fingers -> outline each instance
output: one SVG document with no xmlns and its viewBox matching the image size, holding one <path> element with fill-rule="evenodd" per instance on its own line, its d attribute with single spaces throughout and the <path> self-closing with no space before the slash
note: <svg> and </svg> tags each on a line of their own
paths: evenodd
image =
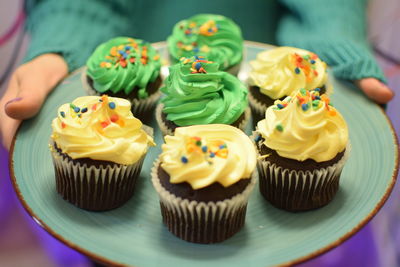
<svg viewBox="0 0 400 267">
<path fill-rule="evenodd" d="M 384 84 L 378 80 L 374 78 L 365 78 L 355 82 L 356 84 L 370 99 L 379 104 L 384 104 L 389 102 L 394 96 L 394 92 L 388 87 Z"/>
</svg>

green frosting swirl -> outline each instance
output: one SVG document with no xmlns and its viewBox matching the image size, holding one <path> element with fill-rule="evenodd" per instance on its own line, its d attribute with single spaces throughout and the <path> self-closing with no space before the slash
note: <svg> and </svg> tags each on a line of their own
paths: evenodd
<svg viewBox="0 0 400 267">
<path fill-rule="evenodd" d="M 168 120 L 172 121 L 179 126 L 185 126 L 201 124 L 232 124 L 242 115 L 248 104 L 247 99 L 247 89 L 236 77 L 228 73 L 219 70 L 219 64 L 204 60 L 192 59 L 184 59 L 179 63 L 169 68 L 170 73 L 165 82 L 165 86 L 160 90 L 167 96 L 161 100 L 164 105 L 163 111 L 166 115 Z"/>
<path fill-rule="evenodd" d="M 87 74 L 93 81 L 93 87 L 97 92 L 102 93 L 109 91 L 115 93 L 124 92 L 127 96 L 136 88 L 138 88 L 138 96 L 140 99 L 147 98 L 146 86 L 151 82 L 155 81 L 159 75 L 161 66 L 159 53 L 148 43 L 139 39 L 134 39 L 127 37 L 117 37 L 99 45 L 91 56 L 87 62 Z"/>
<path fill-rule="evenodd" d="M 196 55 L 204 56 L 209 60 L 220 63 L 221 69 L 225 70 L 241 62 L 243 53 L 243 39 L 240 28 L 230 19 L 220 15 L 206 14 L 198 14 L 186 20 L 182 20 L 175 25 L 172 33 L 167 40 L 170 55 L 177 61 L 182 57 L 190 57 Z"/>
</svg>

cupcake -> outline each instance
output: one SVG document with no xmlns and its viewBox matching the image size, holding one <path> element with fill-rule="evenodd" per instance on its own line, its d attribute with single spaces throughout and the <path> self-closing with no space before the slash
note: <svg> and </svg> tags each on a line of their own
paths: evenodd
<svg viewBox="0 0 400 267">
<path fill-rule="evenodd" d="M 302 89 L 295 96 L 286 98 L 282 101 L 277 100 L 274 105 L 268 108 L 264 119 L 258 122 L 255 134 L 255 140 L 259 155 L 258 165 L 260 193 L 274 206 L 289 211 L 300 211 L 309 210 L 321 207 L 329 203 L 338 191 L 341 172 L 348 157 L 349 151 L 348 129 L 345 121 L 338 111 L 329 103 L 329 98 L 325 95 L 320 95 L 318 89 L 309 91 Z"/>
<path fill-rule="evenodd" d="M 161 65 L 160 56 L 156 50 L 148 43 L 142 40 L 125 37 L 117 37 L 99 45 L 87 61 L 87 68 L 83 75 L 83 83 L 86 87 L 90 95 L 99 95 L 106 94 L 110 96 L 123 98 L 131 101 L 133 115 L 143 120 L 149 117 L 148 112 L 152 110 L 160 95 L 158 90 L 161 84 L 160 69 Z"/>
<path fill-rule="evenodd" d="M 142 123 L 131 114 L 129 101 L 124 99 L 104 96 L 92 96 L 79 97 L 72 102 L 61 106 L 58 111 L 58 117 L 51 122 L 53 131 L 51 136 L 50 147 L 54 165 L 57 191 L 65 200 L 83 209 L 96 211 L 109 210 L 120 206 L 132 196 L 136 181 L 141 169 L 144 158 L 149 147 L 155 145 L 152 138 L 144 131 Z"/>
<path fill-rule="evenodd" d="M 327 66 L 316 54 L 302 49 L 291 47 L 280 47 L 265 51 L 258 54 L 256 60 L 250 61 L 251 69 L 249 73 L 249 100 L 255 122 L 264 118 L 267 107 L 273 105 L 275 100 L 281 100 L 301 89 L 309 90 L 319 88 L 321 93 L 326 93 L 329 86 L 327 84 L 328 79 Z"/>
<path fill-rule="evenodd" d="M 189 58 L 182 58 L 181 62 L 171 67 L 169 76 L 166 79 L 164 87 L 160 89 L 166 96 L 162 100 L 156 110 L 156 118 L 161 130 L 165 134 L 172 135 L 174 130 L 178 127 L 202 124 L 229 124 L 244 129 L 250 117 L 250 109 L 248 108 L 247 91 L 246 87 L 234 76 L 228 73 L 218 70 L 218 63 L 211 62 L 206 60 L 200 56 Z"/>
<path fill-rule="evenodd" d="M 238 73 L 243 56 L 243 38 L 240 28 L 230 19 L 220 15 L 206 14 L 199 14 L 181 21 L 174 26 L 172 34 L 167 38 L 169 54 L 173 63 L 177 63 L 181 57 L 190 57 L 196 55 L 204 56 L 210 60 L 219 63 L 221 70 L 227 71 L 235 75 Z"/>
<path fill-rule="evenodd" d="M 243 226 L 245 222 L 246 209 L 249 196 L 256 182 L 255 170 L 256 162 L 256 154 L 254 146 L 248 136 L 238 129 L 228 125 L 218 124 L 216 125 L 199 125 L 177 128 L 174 136 L 165 136 L 165 142 L 162 146 L 162 152 L 152 168 L 152 183 L 160 198 L 160 204 L 163 221 L 171 233 L 184 240 L 196 243 L 215 243 L 224 241 L 239 231 Z"/>
</svg>

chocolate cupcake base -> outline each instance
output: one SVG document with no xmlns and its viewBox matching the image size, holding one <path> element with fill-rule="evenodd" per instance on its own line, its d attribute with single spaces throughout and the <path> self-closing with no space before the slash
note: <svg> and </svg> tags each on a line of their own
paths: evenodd
<svg viewBox="0 0 400 267">
<path fill-rule="evenodd" d="M 253 188 L 256 182 L 256 175 L 252 176 L 249 183 L 245 187 L 243 191 L 228 199 L 216 201 L 199 201 L 184 199 L 173 194 L 163 187 L 159 176 L 160 172 L 159 161 L 157 160 L 152 170 L 152 181 L 153 185 L 160 197 L 160 206 L 164 224 L 165 224 L 170 232 L 182 239 L 189 242 L 206 244 L 222 242 L 237 233 L 244 226 L 248 199 Z"/>
<path fill-rule="evenodd" d="M 103 161 L 97 161 L 89 159 L 72 159 L 67 155 L 62 153 L 53 145 L 52 150 L 52 156 L 55 170 L 56 186 L 57 192 L 67 201 L 82 209 L 94 211 L 101 211 L 110 210 L 121 206 L 132 197 L 137 179 L 140 173 L 144 157 L 134 164 L 130 165 L 123 165 L 111 162 Z"/>
<path fill-rule="evenodd" d="M 281 209 L 294 212 L 316 209 L 327 205 L 335 196 L 339 188 L 339 181 L 342 170 L 351 150 L 349 144 L 344 151 L 339 153 L 335 158 L 329 161 L 318 163 L 312 160 L 308 160 L 304 162 L 297 161 L 280 157 L 275 151 L 271 152 L 261 151 L 257 164 L 259 176 L 259 188 L 262 195 L 267 200 L 274 206 Z"/>
<path fill-rule="evenodd" d="M 175 128 L 180 127 L 173 122 L 168 120 L 167 121 L 166 114 L 162 112 L 164 105 L 162 104 L 158 104 L 155 112 L 156 120 L 160 129 L 164 136 L 165 135 L 173 135 Z M 242 115 L 234 122 L 231 125 L 244 131 L 250 119 L 251 115 L 251 111 L 249 107 L 247 108 L 246 108 Z"/>
</svg>

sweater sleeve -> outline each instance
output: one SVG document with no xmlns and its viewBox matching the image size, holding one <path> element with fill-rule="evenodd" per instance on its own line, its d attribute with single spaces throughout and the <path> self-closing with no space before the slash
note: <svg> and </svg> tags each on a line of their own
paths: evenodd
<svg viewBox="0 0 400 267">
<path fill-rule="evenodd" d="M 69 67 L 69 71 L 72 71 L 79 67 L 84 65 L 87 59 L 98 44 L 116 36 L 125 34 L 128 30 L 129 24 L 127 13 L 120 1 L 105 1 L 87 0 L 83 1 L 63 0 L 33 0 L 26 3 L 26 10 L 28 17 L 26 24 L 26 28 L 31 38 L 25 61 L 28 61 L 44 53 L 57 53 L 63 56 Z"/>
<path fill-rule="evenodd" d="M 318 54 L 333 70 L 336 77 L 351 80 L 356 80 L 369 77 L 373 77 L 385 82 L 385 78 L 373 55 L 366 36 L 366 16 L 367 0 L 280 0 L 286 8 L 279 25 L 277 36 L 278 44 L 283 45 L 294 46 L 310 50 Z"/>
</svg>

